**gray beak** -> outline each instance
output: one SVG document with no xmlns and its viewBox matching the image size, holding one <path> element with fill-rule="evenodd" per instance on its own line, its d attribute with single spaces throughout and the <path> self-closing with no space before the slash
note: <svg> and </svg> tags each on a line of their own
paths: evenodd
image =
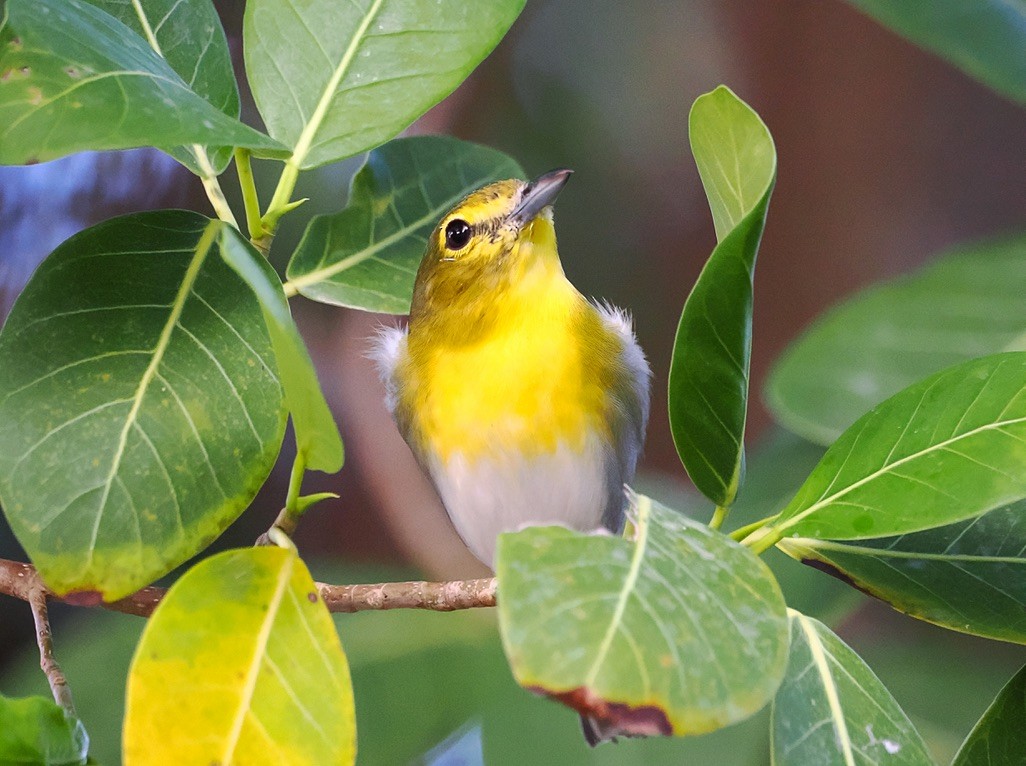
<svg viewBox="0 0 1026 766">
<path fill-rule="evenodd" d="M 512 214 L 512 218 L 522 225 L 526 224 L 535 218 L 542 209 L 552 204 L 569 179 L 573 171 L 569 169 L 558 169 L 542 175 L 527 184 L 523 192 L 521 201 Z"/>
</svg>

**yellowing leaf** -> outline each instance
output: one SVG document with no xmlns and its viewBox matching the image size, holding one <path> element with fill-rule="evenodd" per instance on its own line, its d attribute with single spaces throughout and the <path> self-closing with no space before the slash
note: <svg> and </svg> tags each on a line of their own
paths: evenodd
<svg viewBox="0 0 1026 766">
<path fill-rule="evenodd" d="M 227 551 L 200 562 L 176 583 L 150 620 L 135 655 L 129 677 L 124 739 L 124 762 L 130 766 L 158 764 L 352 764 L 355 758 L 355 722 L 352 689 L 347 661 L 331 619 L 304 564 L 293 550 L 269 547 Z"/>
</svg>

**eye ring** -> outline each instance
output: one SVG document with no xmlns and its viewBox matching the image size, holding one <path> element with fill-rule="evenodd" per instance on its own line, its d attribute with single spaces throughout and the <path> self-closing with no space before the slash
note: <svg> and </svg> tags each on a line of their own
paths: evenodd
<svg viewBox="0 0 1026 766">
<path fill-rule="evenodd" d="M 464 219 L 452 219 L 446 226 L 445 231 L 445 244 L 447 249 L 452 250 L 459 250 L 465 247 L 469 243 L 472 233 L 472 228 Z"/>
</svg>

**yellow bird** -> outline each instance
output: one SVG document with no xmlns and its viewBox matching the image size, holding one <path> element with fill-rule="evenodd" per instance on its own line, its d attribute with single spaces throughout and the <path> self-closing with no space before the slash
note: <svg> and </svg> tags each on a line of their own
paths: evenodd
<svg viewBox="0 0 1026 766">
<path fill-rule="evenodd" d="M 404 438 L 431 479 L 457 531 L 473 554 L 491 567 L 498 534 L 531 525 L 556 524 L 582 531 L 622 530 L 626 501 L 624 485 L 632 480 L 644 437 L 649 409 L 650 371 L 625 311 L 586 300 L 565 277 L 558 254 L 551 206 L 572 172 L 560 169 L 528 182 L 506 179 L 471 193 L 443 217 L 428 239 L 427 249 L 416 278 L 408 329 L 384 328 L 374 353 L 386 388 L 387 404 Z"/>
</svg>

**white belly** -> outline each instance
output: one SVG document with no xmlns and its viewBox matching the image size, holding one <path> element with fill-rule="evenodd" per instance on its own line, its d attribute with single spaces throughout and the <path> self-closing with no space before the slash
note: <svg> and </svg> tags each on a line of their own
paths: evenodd
<svg viewBox="0 0 1026 766">
<path fill-rule="evenodd" d="M 602 527 L 603 516 L 610 499 L 610 493 L 607 451 L 597 436 L 587 438 L 583 451 L 577 452 L 562 444 L 553 452 L 526 459 L 516 454 L 493 456 L 469 462 L 458 453 L 444 464 L 437 463 L 429 467 L 433 481 L 455 527 L 470 550 L 487 565 L 492 566 L 497 535 L 532 525 L 559 525 L 582 531 L 593 531 Z"/>
</svg>

